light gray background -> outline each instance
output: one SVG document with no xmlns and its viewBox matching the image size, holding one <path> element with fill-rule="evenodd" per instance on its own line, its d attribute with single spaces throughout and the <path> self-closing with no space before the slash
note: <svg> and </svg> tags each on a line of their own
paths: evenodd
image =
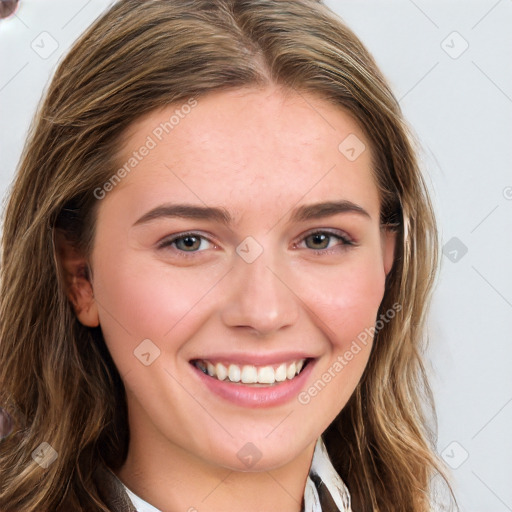
<svg viewBox="0 0 512 512">
<path fill-rule="evenodd" d="M 432 382 L 435 393 L 439 419 L 439 451 L 452 468 L 456 491 L 463 512 L 512 512 L 512 377 L 512 341 L 508 324 L 512 316 L 512 36 L 512 0 L 450 1 L 403 0 L 386 2 L 374 0 L 327 0 L 370 49 L 392 86 L 406 116 L 423 146 L 422 160 L 433 196 L 445 252 L 428 324 Z M 76 37 L 112 2 L 107 0 L 23 0 L 14 17 L 0 22 L 0 197 L 6 198 L 32 115 L 54 68 Z"/>
</svg>

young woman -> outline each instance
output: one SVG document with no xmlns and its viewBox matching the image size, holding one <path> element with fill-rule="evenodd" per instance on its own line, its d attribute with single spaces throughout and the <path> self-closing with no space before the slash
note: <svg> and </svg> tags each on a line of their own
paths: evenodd
<svg viewBox="0 0 512 512">
<path fill-rule="evenodd" d="M 428 511 L 434 504 L 432 480 L 445 481 L 444 468 L 435 451 L 435 414 L 422 360 L 422 329 L 437 264 L 437 237 L 431 205 L 400 108 L 371 56 L 354 34 L 322 3 L 311 0 L 149 0 L 120 0 L 85 32 L 58 67 L 30 132 L 5 213 L 1 272 L 0 381 L 5 434 L 0 444 L 0 511 L 83 511 L 355 511 Z"/>
</svg>

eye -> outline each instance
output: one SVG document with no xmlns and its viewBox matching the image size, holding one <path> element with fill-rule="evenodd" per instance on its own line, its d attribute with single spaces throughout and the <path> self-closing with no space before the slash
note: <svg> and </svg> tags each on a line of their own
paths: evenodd
<svg viewBox="0 0 512 512">
<path fill-rule="evenodd" d="M 342 250 L 347 246 L 354 246 L 355 244 L 347 235 L 342 232 L 338 232 L 334 233 L 326 230 L 318 230 L 320 231 L 311 232 L 302 238 L 302 241 L 306 243 L 307 248 L 313 250 L 315 253 L 323 255 Z M 163 240 L 157 245 L 158 249 L 167 249 L 172 248 L 179 256 L 186 257 L 192 257 L 192 254 L 200 252 L 209 247 L 204 247 L 203 242 L 209 243 L 215 246 L 215 244 L 201 234 L 194 232 L 190 232 L 172 236 Z M 337 245 L 331 243 L 338 241 Z M 296 247 L 300 244 L 293 244 Z M 333 246 L 338 248 L 333 250 Z"/>
<path fill-rule="evenodd" d="M 174 246 L 181 255 L 187 257 L 187 253 L 201 252 L 200 249 L 203 241 L 211 243 L 207 238 L 197 233 L 190 232 L 182 234 L 165 239 L 157 245 L 159 249 L 165 249 Z"/>
<path fill-rule="evenodd" d="M 347 246 L 352 246 L 356 244 L 345 234 L 339 231 L 335 233 L 324 230 L 320 231 L 311 232 L 301 239 L 306 243 L 307 248 L 312 249 L 315 253 L 322 254 L 329 254 L 333 252 L 332 250 L 326 250 L 332 248 L 331 242 L 336 240 L 339 242 L 334 246 L 341 246 L 339 250 L 343 250 Z M 307 244 L 309 240 L 311 243 Z"/>
</svg>

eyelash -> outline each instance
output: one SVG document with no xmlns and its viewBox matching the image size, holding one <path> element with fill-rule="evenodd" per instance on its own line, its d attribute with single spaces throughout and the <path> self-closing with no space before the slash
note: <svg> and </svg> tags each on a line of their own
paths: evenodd
<svg viewBox="0 0 512 512">
<path fill-rule="evenodd" d="M 322 234 L 327 235 L 332 238 L 335 238 L 343 242 L 335 247 L 341 247 L 341 249 L 329 248 L 331 249 L 308 249 L 319 256 L 329 255 L 345 249 L 349 246 L 353 246 L 357 245 L 346 235 L 339 232 L 335 233 L 328 230 L 319 230 L 310 232 L 302 237 L 299 243 L 314 235 Z M 176 241 L 189 237 L 199 238 L 213 243 L 206 237 L 196 232 L 186 232 L 161 241 L 157 246 L 158 249 L 166 249 L 171 247 Z M 188 258 L 196 256 L 193 255 L 201 251 L 184 251 L 176 249 L 180 257 Z M 293 247 L 299 244 L 296 242 Z"/>
</svg>

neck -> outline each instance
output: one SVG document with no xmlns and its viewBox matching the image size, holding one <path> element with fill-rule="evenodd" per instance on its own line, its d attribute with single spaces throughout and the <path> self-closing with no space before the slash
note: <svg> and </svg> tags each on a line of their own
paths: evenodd
<svg viewBox="0 0 512 512">
<path fill-rule="evenodd" d="M 190 512 L 237 512 L 241 510 L 245 512 L 256 512 L 278 510 L 282 512 L 300 512 L 307 478 L 310 468 L 316 440 L 291 461 L 280 467 L 261 471 L 238 471 L 212 464 L 167 439 L 151 425 L 143 422 L 146 417 L 143 412 L 132 407 L 130 417 L 130 441 L 127 458 L 123 466 L 116 472 L 121 481 L 137 495 L 163 512 L 185 511 Z"/>
</svg>

